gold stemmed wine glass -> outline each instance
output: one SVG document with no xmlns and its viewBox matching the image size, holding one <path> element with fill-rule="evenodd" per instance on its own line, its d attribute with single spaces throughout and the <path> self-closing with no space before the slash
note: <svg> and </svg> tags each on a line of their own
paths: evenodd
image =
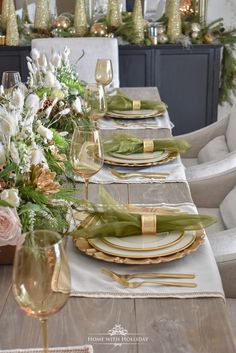
<svg viewBox="0 0 236 353">
<path fill-rule="evenodd" d="M 103 164 L 103 152 L 101 140 L 100 135 L 100 131 L 93 125 L 87 125 L 75 128 L 72 138 L 70 152 L 70 160 L 75 174 L 84 178 L 85 186 L 85 199 L 88 200 L 88 192 L 89 178 L 94 175 L 102 168 Z"/>
<path fill-rule="evenodd" d="M 15 298 L 22 310 L 30 316 L 40 319 L 43 336 L 43 341 L 44 353 L 48 353 L 48 328 L 47 326 L 48 316 L 58 312 L 66 303 L 70 294 L 70 272 L 65 251 L 65 241 L 57 232 L 46 230 L 35 230 L 35 231 L 27 233 L 23 244 L 17 246 L 15 256 L 13 271 L 13 291 Z"/>
<path fill-rule="evenodd" d="M 85 110 L 88 114 L 89 118 L 94 121 L 96 121 L 104 116 L 106 112 L 106 103 L 104 90 L 102 86 L 102 85 L 97 84 L 95 83 L 91 83 L 86 86 L 84 96 L 84 102 Z"/>
<path fill-rule="evenodd" d="M 95 78 L 97 83 L 102 85 L 105 86 L 109 85 L 112 82 L 113 78 L 113 73 L 112 64 L 111 60 L 107 59 L 98 59 L 96 65 L 95 74 Z"/>
</svg>

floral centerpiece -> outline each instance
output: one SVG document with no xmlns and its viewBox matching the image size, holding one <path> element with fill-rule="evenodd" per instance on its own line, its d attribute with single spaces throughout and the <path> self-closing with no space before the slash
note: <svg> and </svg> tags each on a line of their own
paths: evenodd
<svg viewBox="0 0 236 353">
<path fill-rule="evenodd" d="M 39 98 L 43 99 L 43 102 L 40 114 L 43 121 L 58 130 L 63 131 L 72 132 L 75 124 L 77 124 L 84 117 L 82 100 L 85 84 L 81 83 L 78 77 L 78 73 L 74 69 L 69 60 L 70 50 L 66 47 L 62 53 L 53 53 L 50 59 L 47 58 L 45 54 L 41 53 L 36 49 L 32 49 L 31 57 L 27 57 L 27 63 L 29 71 L 28 84 L 29 91 L 37 94 Z"/>
<path fill-rule="evenodd" d="M 0 246 L 7 245 L 15 245 L 22 241 L 22 234 L 27 231 L 43 228 L 54 229 L 62 234 L 67 232 L 70 226 L 70 217 L 65 217 L 72 209 L 73 205 L 79 202 L 74 196 L 74 190 L 62 186 L 65 172 L 71 168 L 65 156 L 69 145 L 63 135 L 46 125 L 41 118 L 42 111 L 47 97 L 40 98 L 36 93 L 30 93 L 24 85 L 10 92 L 5 92 L 1 87 L 0 98 Z M 47 109 L 52 109 L 53 102 Z"/>
</svg>

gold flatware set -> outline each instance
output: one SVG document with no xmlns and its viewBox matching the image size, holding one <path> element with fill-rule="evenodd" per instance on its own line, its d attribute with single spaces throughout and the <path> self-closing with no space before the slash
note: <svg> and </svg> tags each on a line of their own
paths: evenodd
<svg viewBox="0 0 236 353">
<path fill-rule="evenodd" d="M 169 175 L 171 173 L 165 172 L 144 172 L 140 171 L 134 172 L 123 172 L 110 168 L 107 169 L 112 173 L 110 174 L 112 174 L 118 178 L 122 179 L 126 179 L 136 177 L 147 178 L 166 179 Z"/>
<path fill-rule="evenodd" d="M 142 285 L 147 284 L 165 286 L 186 287 L 193 288 L 197 287 L 197 284 L 192 282 L 163 281 L 155 280 L 153 281 L 149 280 L 134 282 L 129 282 L 130 279 L 137 278 L 161 278 L 166 279 L 164 278 L 183 279 L 191 279 L 195 278 L 195 274 L 185 274 L 163 273 L 148 273 L 126 274 L 119 274 L 106 268 L 102 268 L 102 272 L 109 276 L 111 278 L 122 286 L 126 288 L 137 288 Z"/>
</svg>

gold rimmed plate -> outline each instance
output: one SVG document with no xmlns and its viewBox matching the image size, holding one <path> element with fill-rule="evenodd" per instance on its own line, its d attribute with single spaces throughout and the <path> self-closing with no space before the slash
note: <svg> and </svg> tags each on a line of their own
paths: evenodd
<svg viewBox="0 0 236 353">
<path fill-rule="evenodd" d="M 173 160 L 178 156 L 178 152 L 160 152 L 152 158 L 146 159 L 142 159 L 142 153 L 140 153 L 140 157 L 138 160 L 136 157 L 133 159 L 130 157 L 124 158 L 124 156 L 120 157 L 122 155 L 117 156 L 117 153 L 114 157 L 114 155 L 106 154 L 104 156 L 104 161 L 105 163 L 110 165 L 125 166 L 148 166 L 167 163 L 168 162 Z"/>
<path fill-rule="evenodd" d="M 115 111 L 110 111 L 106 113 L 106 116 L 119 119 L 140 119 L 151 118 L 159 116 L 159 117 L 164 115 L 165 112 L 156 110 L 139 110 L 135 111 L 135 110 L 126 111 L 122 111 L 114 110 Z"/>
<path fill-rule="evenodd" d="M 167 232 L 149 236 L 145 236 L 136 235 L 138 236 L 120 237 L 107 237 L 103 238 L 103 242 L 111 246 L 119 249 L 135 251 L 147 251 L 163 249 L 174 245 L 181 241 L 184 236 L 184 233 L 178 232 L 172 232 L 168 233 Z"/>
</svg>

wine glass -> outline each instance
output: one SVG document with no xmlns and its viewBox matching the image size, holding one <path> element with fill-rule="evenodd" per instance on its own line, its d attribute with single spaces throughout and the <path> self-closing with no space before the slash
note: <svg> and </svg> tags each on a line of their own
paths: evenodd
<svg viewBox="0 0 236 353">
<path fill-rule="evenodd" d="M 21 81 L 20 73 L 17 71 L 4 71 L 2 75 L 2 84 L 5 90 L 6 89 L 10 89 L 15 87 L 19 85 L 20 85 Z"/>
<path fill-rule="evenodd" d="M 65 241 L 57 232 L 46 230 L 36 230 L 26 234 L 24 243 L 17 246 L 15 256 L 13 271 L 13 291 L 15 298 L 22 310 L 30 316 L 36 317 L 40 320 L 43 336 L 44 353 L 48 353 L 48 329 L 47 324 L 48 316 L 58 312 L 64 306 L 68 299 L 70 294 L 70 273 L 65 251 Z"/>
<path fill-rule="evenodd" d="M 88 114 L 90 119 L 95 121 L 104 116 L 106 112 L 106 103 L 104 91 L 102 85 L 94 84 L 88 84 L 85 89 L 84 100 L 85 110 Z"/>
<path fill-rule="evenodd" d="M 80 126 L 75 129 L 72 138 L 70 152 L 70 158 L 73 169 L 76 174 L 84 178 L 85 186 L 85 199 L 88 200 L 88 192 L 89 178 L 94 175 L 102 168 L 103 164 L 103 153 L 101 141 L 100 134 L 99 130 L 93 125 L 89 125 L 85 126 Z"/>
<path fill-rule="evenodd" d="M 109 85 L 112 81 L 113 77 L 113 73 L 112 64 L 111 60 L 107 59 L 98 59 L 96 65 L 95 76 L 96 82 L 105 86 Z"/>
</svg>

